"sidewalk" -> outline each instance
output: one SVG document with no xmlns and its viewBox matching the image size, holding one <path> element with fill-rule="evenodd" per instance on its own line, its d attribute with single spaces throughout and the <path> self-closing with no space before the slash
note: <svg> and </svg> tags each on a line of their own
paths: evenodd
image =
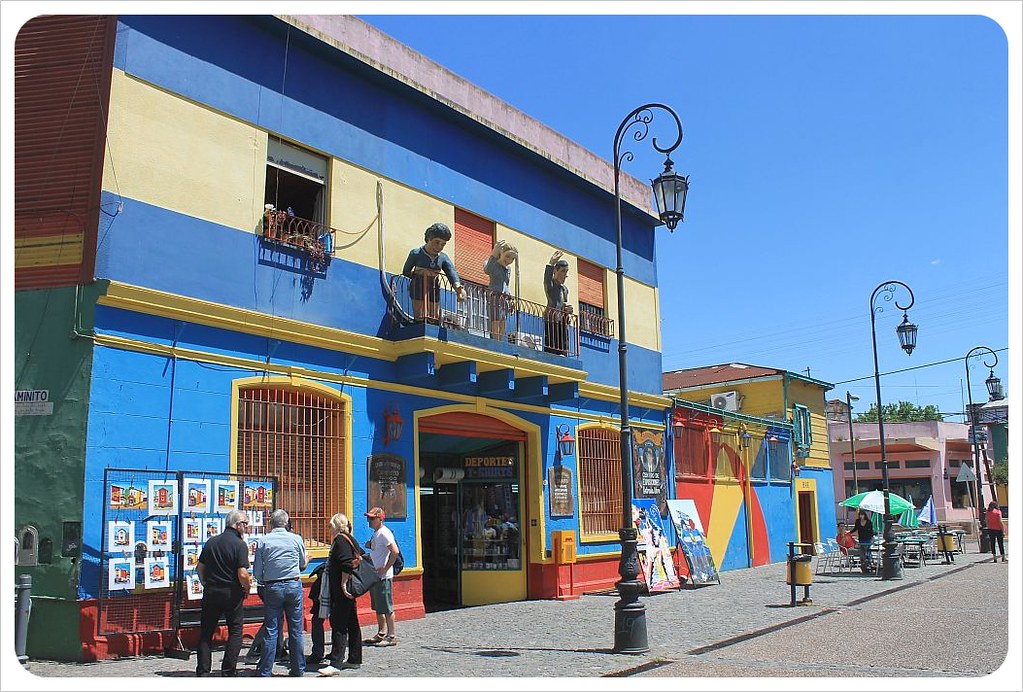
<svg viewBox="0 0 1023 692">
<path fill-rule="evenodd" d="M 399 646 L 365 649 L 362 669 L 341 674 L 346 678 L 409 677 L 583 677 L 635 675 L 680 676 L 856 676 L 983 675 L 999 668 L 1006 655 L 1008 564 L 990 564 L 989 557 L 975 552 L 956 556 L 956 564 L 906 568 L 904 580 L 886 582 L 859 574 L 815 575 L 811 605 L 791 608 L 784 563 L 723 573 L 719 584 L 645 597 L 650 652 L 637 657 L 612 654 L 615 596 L 588 595 L 573 601 L 529 601 L 430 613 L 423 619 L 398 622 Z M 35 676 L 171 677 L 192 678 L 187 684 L 194 687 L 195 654 L 188 662 L 156 656 L 83 664 L 31 661 L 29 669 Z M 933 653 L 921 655 L 919 633 L 928 632 L 936 647 Z M 202 684 L 225 688 L 226 679 L 203 679 Z M 242 665 L 242 674 L 254 674 L 254 666 Z M 215 651 L 213 665 L 216 672 L 222 654 Z M 375 628 L 366 627 L 363 636 L 370 636 Z M 351 680 L 345 686 L 362 687 Z"/>
</svg>

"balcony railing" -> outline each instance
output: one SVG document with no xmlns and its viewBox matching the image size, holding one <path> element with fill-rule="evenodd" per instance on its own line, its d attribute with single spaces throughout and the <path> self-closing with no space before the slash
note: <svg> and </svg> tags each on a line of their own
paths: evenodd
<svg viewBox="0 0 1023 692">
<path fill-rule="evenodd" d="M 494 292 L 483 286 L 469 282 L 463 283 L 466 298 L 460 302 L 443 274 L 419 270 L 413 279 L 400 275 L 392 277 L 390 286 L 399 308 L 409 315 L 417 322 L 426 322 L 539 351 L 574 357 L 579 356 L 579 324 L 577 315 L 561 310 L 550 310 L 545 306 L 513 296 Z"/>
<path fill-rule="evenodd" d="M 582 332 L 602 337 L 612 338 L 614 334 L 614 320 L 603 315 L 583 310 L 579 313 L 579 325 Z"/>
<path fill-rule="evenodd" d="M 334 248 L 334 229 L 322 224 L 306 219 L 290 215 L 286 210 L 266 210 L 263 219 L 263 236 L 265 240 L 296 249 L 307 253 L 313 268 L 322 268 L 328 264 Z"/>
</svg>

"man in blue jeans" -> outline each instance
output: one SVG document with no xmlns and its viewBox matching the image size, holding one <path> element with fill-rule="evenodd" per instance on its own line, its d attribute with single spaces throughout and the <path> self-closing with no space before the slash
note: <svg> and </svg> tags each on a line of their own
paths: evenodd
<svg viewBox="0 0 1023 692">
<path fill-rule="evenodd" d="M 266 630 L 266 639 L 257 669 L 258 674 L 265 677 L 271 676 L 277 647 L 278 638 L 281 634 L 281 615 L 286 616 L 291 644 L 289 651 L 291 676 L 301 677 L 306 669 L 303 642 L 303 609 L 304 593 L 301 580 L 301 571 L 309 563 L 302 539 L 298 534 L 288 531 L 289 514 L 281 508 L 273 512 L 270 518 L 271 531 L 260 539 L 256 549 L 253 566 L 254 577 L 264 590 L 264 626 Z"/>
</svg>

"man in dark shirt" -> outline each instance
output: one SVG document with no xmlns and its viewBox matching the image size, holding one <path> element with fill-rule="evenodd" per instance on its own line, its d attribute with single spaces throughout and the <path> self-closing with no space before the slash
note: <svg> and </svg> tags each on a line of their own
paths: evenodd
<svg viewBox="0 0 1023 692">
<path fill-rule="evenodd" d="M 243 601 L 249 591 L 251 578 L 248 571 L 249 562 L 247 545 L 243 537 L 248 528 L 248 516 L 243 510 L 233 510 L 226 517 L 226 527 L 223 532 L 207 541 L 198 559 L 197 572 L 204 587 L 201 612 L 200 639 L 198 648 L 196 676 L 210 675 L 212 665 L 211 660 L 212 637 L 223 614 L 228 628 L 228 639 L 221 668 L 223 676 L 235 676 L 238 656 L 242 644 L 243 622 Z"/>
<path fill-rule="evenodd" d="M 562 258 L 562 251 L 555 251 L 545 269 L 543 281 L 547 302 L 544 318 L 545 322 L 545 337 L 544 348 L 545 352 L 563 355 L 568 354 L 568 319 L 574 308 L 568 303 L 568 289 L 565 285 L 569 270 L 569 262 Z"/>
</svg>

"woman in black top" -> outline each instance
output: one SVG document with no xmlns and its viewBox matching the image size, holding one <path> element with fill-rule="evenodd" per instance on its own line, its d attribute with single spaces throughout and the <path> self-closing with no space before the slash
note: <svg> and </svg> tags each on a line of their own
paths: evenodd
<svg viewBox="0 0 1023 692">
<path fill-rule="evenodd" d="M 360 668 L 362 661 L 362 643 L 355 598 L 347 591 L 347 583 L 354 569 L 355 558 L 363 552 L 350 533 L 350 521 L 344 514 L 338 513 L 330 519 L 332 542 L 327 562 L 328 585 L 330 590 L 330 616 L 332 649 L 329 659 L 330 665 L 318 671 L 321 676 L 338 675 L 341 669 Z M 344 662 L 346 648 L 349 658 Z"/>
<path fill-rule="evenodd" d="M 861 570 L 865 573 L 872 569 L 871 552 L 871 548 L 874 536 L 874 530 L 871 522 L 865 512 L 861 511 L 858 514 L 854 527 L 861 554 Z"/>
</svg>

